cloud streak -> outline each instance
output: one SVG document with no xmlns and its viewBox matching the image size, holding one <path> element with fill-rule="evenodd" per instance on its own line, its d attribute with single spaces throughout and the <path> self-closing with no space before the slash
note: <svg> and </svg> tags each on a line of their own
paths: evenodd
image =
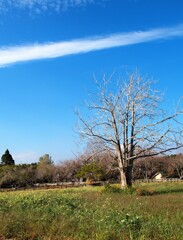
<svg viewBox="0 0 183 240">
<path fill-rule="evenodd" d="M 4 47 L 0 48 L 0 67 L 6 66 L 10 64 L 14 64 L 16 63 L 36 60 L 56 58 L 74 54 L 79 54 L 106 49 L 125 46 L 159 40 L 163 40 L 183 36 L 183 24 L 175 27 L 154 29 L 146 31 L 142 31 L 125 33 L 121 33 L 105 36 L 92 37 L 92 38 L 77 39 L 69 41 L 65 41 L 53 43 L 36 44 L 30 45 L 18 46 Z"/>
<path fill-rule="evenodd" d="M 39 158 L 39 154 L 33 151 L 29 151 L 27 152 L 23 152 L 15 153 L 11 154 L 13 155 L 13 159 L 15 160 L 16 164 L 30 163 L 37 162 Z"/>
</svg>

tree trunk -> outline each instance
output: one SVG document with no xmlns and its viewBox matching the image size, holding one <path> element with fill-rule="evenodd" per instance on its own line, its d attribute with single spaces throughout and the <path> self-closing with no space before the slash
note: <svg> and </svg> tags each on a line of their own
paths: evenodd
<svg viewBox="0 0 183 240">
<path fill-rule="evenodd" d="M 126 189 L 128 187 L 127 183 L 126 176 L 125 172 L 123 168 L 120 168 L 120 173 L 121 183 L 121 187 L 122 189 Z"/>
<path fill-rule="evenodd" d="M 132 166 L 130 165 L 131 166 L 127 166 L 126 169 L 126 179 L 127 185 L 128 187 L 132 187 Z"/>
</svg>

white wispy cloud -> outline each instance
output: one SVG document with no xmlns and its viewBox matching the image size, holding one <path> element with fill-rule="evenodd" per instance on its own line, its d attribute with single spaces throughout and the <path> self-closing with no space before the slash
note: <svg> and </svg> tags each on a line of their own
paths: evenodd
<svg viewBox="0 0 183 240">
<path fill-rule="evenodd" d="M 16 164 L 28 163 L 37 162 L 39 158 L 39 154 L 33 151 L 27 151 L 29 152 L 24 152 L 14 153 L 12 154 L 13 158 L 14 159 Z"/>
<path fill-rule="evenodd" d="M 19 10 L 26 9 L 30 11 L 30 12 L 39 13 L 47 11 L 54 11 L 59 12 L 63 10 L 67 10 L 69 8 L 76 7 L 80 7 L 85 6 L 88 4 L 97 3 L 105 0 L 0 0 L 0 13 L 6 13 L 13 9 L 21 9 Z"/>
<path fill-rule="evenodd" d="M 153 30 L 124 33 L 120 33 L 107 36 L 101 36 L 89 38 L 70 40 L 72 41 L 65 41 L 53 43 L 36 44 L 20 46 L 2 47 L 0 49 L 0 67 L 20 62 L 22 62 L 43 59 L 55 58 L 73 54 L 78 54 L 105 49 L 116 47 L 125 46 L 135 44 L 148 42 L 158 40 L 173 38 L 183 36 L 183 25 L 179 25 L 175 27 L 152 29 Z"/>
</svg>

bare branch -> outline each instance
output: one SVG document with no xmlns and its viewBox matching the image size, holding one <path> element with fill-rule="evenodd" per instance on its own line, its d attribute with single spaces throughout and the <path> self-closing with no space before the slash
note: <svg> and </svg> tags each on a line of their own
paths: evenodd
<svg viewBox="0 0 183 240">
<path fill-rule="evenodd" d="M 167 115 L 163 109 L 159 107 L 162 99 L 162 94 L 157 90 L 152 87 L 153 81 L 150 79 L 141 77 L 138 73 L 138 71 L 136 71 L 128 76 L 127 81 L 120 79 L 115 89 L 112 85 L 112 90 L 110 90 L 110 85 L 114 76 L 114 72 L 107 80 L 106 75 L 104 75 L 101 83 L 95 78 L 98 93 L 96 93 L 94 102 L 87 105 L 88 110 L 91 111 L 90 118 L 83 118 L 78 115 L 81 124 L 80 133 L 81 137 L 89 139 L 93 139 L 97 142 L 103 145 L 103 149 L 108 149 L 117 158 L 118 168 L 120 172 L 122 188 L 131 184 L 131 177 L 134 159 L 154 156 L 175 150 L 182 147 L 183 133 L 182 123 L 178 116 L 183 115 L 183 110 L 179 110 L 182 97 L 180 100 L 174 113 Z"/>
</svg>

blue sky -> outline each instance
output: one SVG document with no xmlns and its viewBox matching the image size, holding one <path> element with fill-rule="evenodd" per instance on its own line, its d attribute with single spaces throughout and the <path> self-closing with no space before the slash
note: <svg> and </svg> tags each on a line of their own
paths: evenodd
<svg viewBox="0 0 183 240">
<path fill-rule="evenodd" d="M 72 158 L 77 151 L 76 138 L 74 130 L 77 120 L 73 110 L 80 107 L 83 101 L 88 98 L 88 92 L 93 90 L 92 77 L 94 73 L 99 79 L 105 73 L 110 74 L 115 68 L 119 72 L 133 71 L 137 66 L 140 73 L 158 80 L 157 86 L 160 90 L 165 91 L 166 107 L 172 106 L 183 94 L 183 1 L 179 0 L 0 0 L 0 134 L 0 156 L 8 148 L 17 163 L 36 162 L 40 156 L 46 153 L 50 154 L 55 162 Z"/>
</svg>

